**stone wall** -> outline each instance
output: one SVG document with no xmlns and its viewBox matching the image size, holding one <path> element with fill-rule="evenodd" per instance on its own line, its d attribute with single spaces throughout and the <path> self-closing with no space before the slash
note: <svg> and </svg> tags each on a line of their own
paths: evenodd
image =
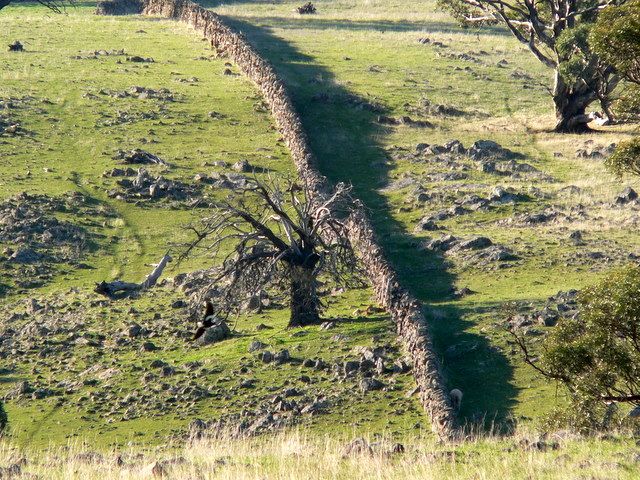
<svg viewBox="0 0 640 480">
<path fill-rule="evenodd" d="M 285 87 L 270 64 L 257 53 L 243 35 L 233 30 L 216 14 L 188 0 L 144 0 L 139 4 L 134 0 L 115 0 L 99 4 L 97 13 L 137 13 L 174 19 L 187 23 L 209 40 L 219 55 L 229 57 L 259 88 L 291 153 L 299 176 L 309 184 L 315 195 L 324 196 L 329 188 L 327 181 L 315 168 L 315 160 L 309 146 L 306 134 Z M 434 432 L 442 439 L 449 440 L 456 438 L 458 434 L 457 422 L 440 369 L 440 362 L 433 348 L 432 338 L 421 305 L 400 283 L 395 272 L 377 241 L 373 227 L 363 208 L 357 207 L 347 223 L 351 240 L 356 247 L 374 289 L 377 301 L 388 310 L 396 326 L 397 333 L 407 352 L 412 358 L 414 375 L 419 389 L 420 400 L 430 418 Z"/>
<path fill-rule="evenodd" d="M 101 15 L 121 15 L 141 13 L 144 7 L 142 1 L 138 0 L 117 0 L 115 1 L 103 1 L 98 3 L 96 11 L 96 14 Z"/>
</svg>

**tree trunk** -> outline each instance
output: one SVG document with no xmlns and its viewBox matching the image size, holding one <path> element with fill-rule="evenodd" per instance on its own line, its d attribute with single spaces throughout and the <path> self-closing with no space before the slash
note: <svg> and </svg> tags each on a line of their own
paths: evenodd
<svg viewBox="0 0 640 480">
<path fill-rule="evenodd" d="M 291 314 L 289 327 L 295 327 L 308 325 L 318 322 L 320 318 L 319 311 L 319 301 L 316 291 L 316 281 L 313 268 L 309 268 L 305 266 L 291 265 Z"/>
<path fill-rule="evenodd" d="M 116 280 L 108 283 L 104 281 L 96 285 L 94 292 L 113 298 L 114 298 L 118 292 L 126 292 L 125 295 L 145 290 L 152 287 L 156 284 L 168 262 L 172 261 L 171 255 L 165 254 L 161 260 L 143 282 L 138 284 Z"/>
<path fill-rule="evenodd" d="M 581 82 L 580 86 L 572 85 L 567 85 L 562 78 L 559 72 L 556 71 L 556 79 L 553 97 L 556 113 L 556 125 L 554 131 L 558 133 L 581 133 L 590 131 L 588 124 L 592 119 L 586 112 L 587 107 L 597 99 L 597 93 L 595 89 L 590 87 L 587 82 Z"/>
</svg>

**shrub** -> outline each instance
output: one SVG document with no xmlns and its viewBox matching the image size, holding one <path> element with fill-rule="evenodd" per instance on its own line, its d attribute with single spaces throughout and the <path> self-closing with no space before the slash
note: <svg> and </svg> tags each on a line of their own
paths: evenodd
<svg viewBox="0 0 640 480">
<path fill-rule="evenodd" d="M 617 98 L 613 102 L 612 106 L 617 119 L 624 121 L 629 121 L 634 122 L 640 120 L 640 85 L 632 84 L 626 84 Z"/>
<path fill-rule="evenodd" d="M 618 145 L 612 155 L 606 160 L 605 165 L 607 169 L 617 176 L 621 177 L 626 173 L 630 173 L 636 175 L 640 175 L 640 138 L 637 137 L 630 140 L 622 142 Z"/>
<path fill-rule="evenodd" d="M 600 282 L 583 290 L 579 297 L 580 313 L 577 317 L 560 321 L 544 340 L 539 358 L 531 356 L 523 337 L 512 332 L 525 355 L 526 361 L 548 379 L 559 382 L 568 392 L 570 403 L 569 408 L 555 415 L 553 419 L 556 425 L 567 424 L 584 432 L 588 432 L 605 428 L 611 424 L 612 404 L 640 405 L 640 268 L 634 266 L 615 271 Z"/>
</svg>

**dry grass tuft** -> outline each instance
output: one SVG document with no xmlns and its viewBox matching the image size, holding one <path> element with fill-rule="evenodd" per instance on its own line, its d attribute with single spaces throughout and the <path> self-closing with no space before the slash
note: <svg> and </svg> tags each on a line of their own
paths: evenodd
<svg viewBox="0 0 640 480">
<path fill-rule="evenodd" d="M 397 454 L 398 446 L 385 440 L 365 441 L 370 448 L 351 449 L 357 453 L 345 454 L 345 443 L 330 438 L 316 439 L 295 432 L 264 438 L 202 440 L 186 446 L 153 451 L 127 450 L 95 453 L 80 445 L 37 452 L 22 450 L 6 442 L 0 444 L 0 466 L 22 472 L 13 478 L 67 479 L 72 480 L 168 478 L 178 480 L 233 479 L 343 479 L 347 480 L 372 479 L 382 480 L 407 479 L 503 479 L 638 478 L 637 452 L 630 442 L 616 438 L 605 440 L 581 439 L 574 435 L 562 433 L 541 438 L 523 433 L 507 439 L 475 437 L 458 445 L 444 445 L 425 439 L 404 445 L 404 452 Z"/>
</svg>

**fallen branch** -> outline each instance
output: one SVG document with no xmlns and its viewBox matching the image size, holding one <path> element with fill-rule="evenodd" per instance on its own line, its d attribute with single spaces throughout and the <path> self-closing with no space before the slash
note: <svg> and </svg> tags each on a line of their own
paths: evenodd
<svg viewBox="0 0 640 480">
<path fill-rule="evenodd" d="M 142 283 L 136 283 L 124 282 L 120 280 L 116 280 L 111 282 L 107 282 L 103 281 L 97 284 L 94 290 L 97 293 L 111 298 L 115 297 L 117 292 L 128 292 L 122 296 L 130 295 L 132 293 L 142 291 L 152 287 L 156 284 L 168 262 L 173 258 L 166 253 L 160 261 Z"/>
</svg>

